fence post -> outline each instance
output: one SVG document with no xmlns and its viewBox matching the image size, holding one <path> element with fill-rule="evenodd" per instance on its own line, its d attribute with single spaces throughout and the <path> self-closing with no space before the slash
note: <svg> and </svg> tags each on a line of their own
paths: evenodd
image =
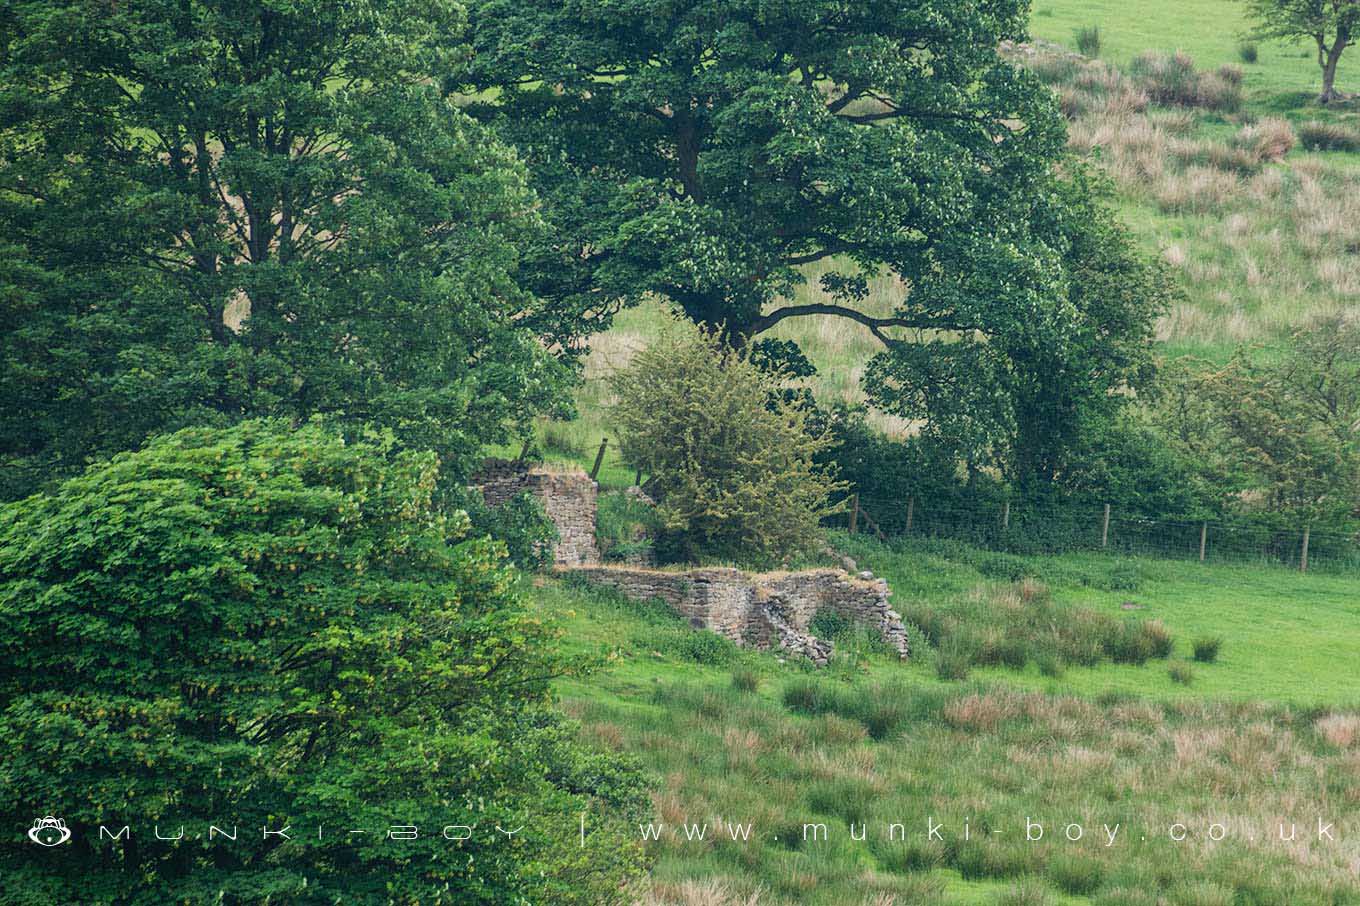
<svg viewBox="0 0 1360 906">
<path fill-rule="evenodd" d="M 596 480 L 604 458 L 608 441 L 607 437 L 603 437 L 595 461 L 589 476 L 592 480 Z"/>
<path fill-rule="evenodd" d="M 1306 572 L 1308 568 L 1309 545 L 1310 537 L 1310 525 L 1306 524 L 1303 532 L 1300 568 L 1300 572 Z"/>
<path fill-rule="evenodd" d="M 1003 502 L 1002 521 L 1002 526 L 1003 532 L 1008 530 L 1009 526 L 1010 508 L 1010 502 L 1008 498 Z"/>
<path fill-rule="evenodd" d="M 910 533 L 912 529 L 914 513 L 914 506 L 915 500 L 914 496 L 909 497 L 906 521 L 905 533 Z"/>
<path fill-rule="evenodd" d="M 852 534 L 856 533 L 859 513 L 859 497 L 856 493 L 852 498 L 852 508 L 849 523 L 849 532 Z"/>
<path fill-rule="evenodd" d="M 1101 541 L 1101 545 L 1102 549 L 1106 548 L 1108 543 L 1108 537 L 1111 509 L 1110 504 L 1106 503 L 1104 507 Z"/>
<path fill-rule="evenodd" d="M 1207 533 L 1207 521 L 1203 521 L 1201 527 L 1199 550 L 1199 558 L 1200 562 L 1204 562 L 1206 557 Z"/>
</svg>

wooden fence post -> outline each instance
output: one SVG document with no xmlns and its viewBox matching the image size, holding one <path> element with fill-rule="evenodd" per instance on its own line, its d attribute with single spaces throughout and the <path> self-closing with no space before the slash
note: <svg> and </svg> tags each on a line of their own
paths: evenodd
<svg viewBox="0 0 1360 906">
<path fill-rule="evenodd" d="M 858 493 L 852 496 L 852 508 L 849 523 L 849 532 L 853 534 L 857 532 L 857 526 L 860 507 Z"/>
<path fill-rule="evenodd" d="M 1206 558 L 1207 534 L 1207 521 L 1203 521 L 1201 527 L 1199 550 L 1199 558 L 1200 562 L 1204 562 Z"/>
<path fill-rule="evenodd" d="M 603 437 L 595 461 L 589 476 L 592 480 L 596 480 L 602 465 L 606 450 L 608 441 L 607 437 Z"/>
<path fill-rule="evenodd" d="M 1104 510 L 1101 539 L 1101 547 L 1106 549 L 1108 542 L 1108 537 L 1111 509 L 1110 504 L 1106 503 L 1104 506 Z"/>
<path fill-rule="evenodd" d="M 1305 525 L 1303 533 L 1300 566 L 1300 572 L 1306 572 L 1308 568 L 1309 547 L 1310 537 L 1310 525 Z"/>
<path fill-rule="evenodd" d="M 914 513 L 914 508 L 915 498 L 913 496 L 909 498 L 906 520 L 906 525 L 905 529 L 906 533 L 910 533 L 912 529 Z"/>
</svg>

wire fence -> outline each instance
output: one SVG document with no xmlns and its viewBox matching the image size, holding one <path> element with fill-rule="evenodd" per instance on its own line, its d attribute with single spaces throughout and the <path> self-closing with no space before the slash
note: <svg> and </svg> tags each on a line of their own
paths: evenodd
<svg viewBox="0 0 1360 906">
<path fill-rule="evenodd" d="M 1060 506 L 1027 504 L 1009 501 L 946 502 L 919 497 L 879 498 L 851 496 L 838 520 L 843 528 L 884 537 L 917 537 L 957 539 L 980 547 L 1030 554 L 1057 554 L 1080 551 L 1102 551 L 1114 554 L 1187 559 L 1208 562 L 1258 562 L 1308 571 L 1360 572 L 1360 538 L 1356 534 L 1316 529 L 1308 525 L 1291 525 L 1281 521 L 1176 520 L 1122 513 L 1115 507 L 1100 504 Z"/>
</svg>

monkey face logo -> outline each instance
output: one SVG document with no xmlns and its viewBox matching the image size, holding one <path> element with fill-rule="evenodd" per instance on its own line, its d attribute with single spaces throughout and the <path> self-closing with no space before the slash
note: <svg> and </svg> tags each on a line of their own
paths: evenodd
<svg viewBox="0 0 1360 906">
<path fill-rule="evenodd" d="M 53 847 L 63 844 L 70 839 L 71 833 L 63 820 L 49 815 L 35 821 L 33 825 L 28 831 L 28 836 L 33 842 L 46 847 Z"/>
</svg>

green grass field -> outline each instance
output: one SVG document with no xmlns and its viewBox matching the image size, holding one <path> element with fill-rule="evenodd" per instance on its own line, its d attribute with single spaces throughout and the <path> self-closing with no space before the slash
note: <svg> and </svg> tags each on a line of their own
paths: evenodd
<svg viewBox="0 0 1360 906">
<path fill-rule="evenodd" d="M 1326 813 L 1359 833 L 1360 716 L 1332 711 L 1359 703 L 1360 582 L 1279 569 L 1071 555 L 1025 561 L 1058 601 L 1119 615 L 1129 599 L 1171 629 L 1178 661 L 1201 633 L 1221 636 L 1223 648 L 1214 664 L 1194 664 L 1190 686 L 1171 681 L 1166 660 L 1067 668 L 1060 677 L 1043 677 L 1034 669 L 978 668 L 965 682 L 940 681 L 928 646 L 904 665 L 853 631 L 838 639 L 838 655 L 826 671 L 703 639 L 660 605 L 639 604 L 574 584 L 549 583 L 535 594 L 545 612 L 559 618 L 572 651 L 610 656 L 610 666 L 591 678 L 563 683 L 560 692 L 589 739 L 634 753 L 657 779 L 656 821 L 668 826 L 753 824 L 752 839 L 695 842 L 663 830 L 653 849 L 653 903 L 697 904 L 1134 903 L 1341 903 L 1360 894 L 1352 868 L 1357 844 L 1278 846 L 1244 836 L 1292 815 Z M 888 545 L 842 537 L 838 544 L 890 581 L 904 613 L 906 601 L 947 609 L 1005 585 L 977 570 L 988 554 L 958 545 Z M 1015 831 L 1027 816 L 1039 822 L 1121 823 L 1128 838 L 1116 846 L 1023 841 Z M 1234 846 L 1211 846 L 1202 836 L 1213 821 L 1241 832 Z M 1199 839 L 1173 844 L 1166 829 L 1177 820 L 1201 822 Z M 927 815 L 956 830 L 942 842 L 918 839 Z M 803 823 L 827 823 L 827 841 L 802 842 Z M 958 837 L 965 817 L 994 832 L 966 841 Z M 904 822 L 906 840 L 885 840 L 879 829 Z M 849 839 L 849 824 L 867 825 L 865 841 Z M 806 705 L 807 688 L 822 692 L 822 704 Z"/>
</svg>

